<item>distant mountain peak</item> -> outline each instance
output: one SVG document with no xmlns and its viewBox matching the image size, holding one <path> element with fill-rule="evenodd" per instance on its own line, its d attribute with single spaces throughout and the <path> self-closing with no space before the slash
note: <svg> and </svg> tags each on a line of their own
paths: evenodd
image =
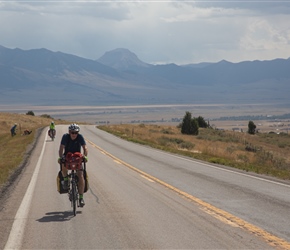
<svg viewBox="0 0 290 250">
<path fill-rule="evenodd" d="M 226 60 L 222 60 L 217 63 L 219 64 L 232 64 L 232 63 Z"/>
<path fill-rule="evenodd" d="M 97 61 L 107 66 L 120 70 L 126 70 L 130 68 L 134 68 L 147 67 L 150 65 L 140 60 L 134 53 L 127 49 L 123 48 L 118 48 L 107 52 L 102 56 Z"/>
</svg>

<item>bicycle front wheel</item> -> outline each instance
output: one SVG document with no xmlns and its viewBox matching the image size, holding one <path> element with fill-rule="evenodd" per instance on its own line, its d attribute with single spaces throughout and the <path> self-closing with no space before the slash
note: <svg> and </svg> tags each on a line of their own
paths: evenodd
<svg viewBox="0 0 290 250">
<path fill-rule="evenodd" d="M 76 183 L 73 179 L 72 184 L 72 201 L 73 213 L 75 217 L 76 215 L 77 199 L 77 194 Z"/>
</svg>

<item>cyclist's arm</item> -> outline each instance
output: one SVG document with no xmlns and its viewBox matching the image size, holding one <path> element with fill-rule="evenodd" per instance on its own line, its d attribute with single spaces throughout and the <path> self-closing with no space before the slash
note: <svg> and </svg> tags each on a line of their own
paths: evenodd
<svg viewBox="0 0 290 250">
<path fill-rule="evenodd" d="M 66 146 L 61 144 L 59 148 L 59 157 L 61 158 L 63 155 L 65 147 Z"/>
<path fill-rule="evenodd" d="M 88 149 L 86 145 L 82 145 L 83 151 L 84 156 L 88 156 Z"/>
</svg>

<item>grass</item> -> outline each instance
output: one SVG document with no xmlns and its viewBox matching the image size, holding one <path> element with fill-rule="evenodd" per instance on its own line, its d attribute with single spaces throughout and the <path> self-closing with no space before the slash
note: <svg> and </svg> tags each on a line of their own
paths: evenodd
<svg viewBox="0 0 290 250">
<path fill-rule="evenodd" d="M 127 124 L 111 125 L 97 126 L 99 128 L 129 141 L 146 145 L 166 151 L 183 155 L 208 162 L 215 163 L 261 174 L 277 177 L 281 179 L 290 180 L 290 157 L 289 153 L 290 147 L 290 135 L 286 134 L 264 134 L 260 133 L 253 135 L 246 133 L 208 129 L 200 129 L 198 136 L 187 135 L 183 135 L 176 126 L 140 124 L 139 125 Z"/>
<path fill-rule="evenodd" d="M 22 163 L 25 157 L 26 152 L 28 148 L 33 142 L 37 134 L 37 129 L 45 127 L 49 125 L 52 119 L 46 116 L 35 116 L 22 114 L 0 113 L 0 124 L 1 128 L 0 133 L 0 173 L 0 187 L 9 180 L 10 177 Z M 17 123 L 17 128 L 16 135 L 13 137 L 11 136 L 10 129 L 15 123 Z M 31 130 L 33 132 L 28 135 L 22 135 L 25 129 Z M 54 120 L 56 124 L 69 123 L 61 120 L 56 121 Z"/>
</svg>

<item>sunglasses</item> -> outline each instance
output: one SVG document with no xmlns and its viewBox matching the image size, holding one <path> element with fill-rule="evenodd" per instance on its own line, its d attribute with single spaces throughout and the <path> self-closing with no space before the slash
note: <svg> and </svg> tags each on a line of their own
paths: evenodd
<svg viewBox="0 0 290 250">
<path fill-rule="evenodd" d="M 72 134 L 78 134 L 78 132 L 69 132 Z"/>
</svg>

